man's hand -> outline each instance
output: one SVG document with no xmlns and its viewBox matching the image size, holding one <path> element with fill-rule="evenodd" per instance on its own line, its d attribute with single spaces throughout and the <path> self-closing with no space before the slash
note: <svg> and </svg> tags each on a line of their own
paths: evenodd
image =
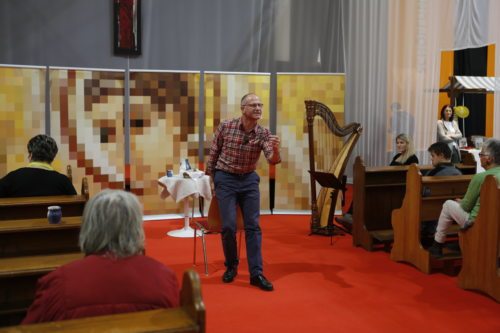
<svg viewBox="0 0 500 333">
<path fill-rule="evenodd" d="M 269 141 L 272 146 L 274 151 L 276 152 L 279 151 L 280 147 L 280 138 L 278 136 L 274 135 L 270 135 L 269 137 Z"/>
<path fill-rule="evenodd" d="M 269 143 L 271 144 L 273 151 L 273 153 L 269 161 L 271 162 L 269 163 L 275 164 L 279 163 L 281 161 L 280 152 L 280 139 L 278 136 L 274 135 L 270 135 L 269 138 Z"/>
</svg>

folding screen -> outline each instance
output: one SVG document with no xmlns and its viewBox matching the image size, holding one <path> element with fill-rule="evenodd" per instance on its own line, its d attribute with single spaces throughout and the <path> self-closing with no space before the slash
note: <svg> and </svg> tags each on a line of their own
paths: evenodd
<svg viewBox="0 0 500 333">
<path fill-rule="evenodd" d="M 241 97 L 249 92 L 257 93 L 264 105 L 263 118 L 258 122 L 263 126 L 269 128 L 269 122 L 270 116 L 269 112 L 270 80 L 270 74 L 266 73 L 248 73 L 206 72 L 204 76 L 205 98 L 204 154 L 205 159 L 204 164 L 208 161 L 210 145 L 212 141 L 214 132 L 221 121 L 241 116 L 240 103 Z M 269 209 L 269 166 L 262 154 L 257 167 L 257 171 L 260 177 L 261 203 L 261 209 Z"/>
<path fill-rule="evenodd" d="M 172 213 L 177 213 L 183 210 L 170 197 L 165 200 L 160 199 L 157 181 L 160 177 L 164 176 L 167 170 L 171 169 L 178 174 L 181 159 L 188 158 L 193 166 L 198 165 L 199 161 L 198 153 L 199 141 L 199 84 L 200 76 L 199 72 L 132 71 L 130 75 L 130 164 L 126 166 L 130 173 L 130 179 L 126 181 L 131 191 L 139 196 L 144 206 L 145 214 Z"/>
<path fill-rule="evenodd" d="M 26 166 L 28 162 L 27 155 L 27 143 L 32 136 L 45 133 L 45 76 L 46 72 L 45 68 L 39 67 L 18 67 L 0 66 L 0 178 L 9 172 L 21 167 Z"/>
<path fill-rule="evenodd" d="M 125 182 L 123 107 L 124 103 L 124 71 L 82 69 L 50 68 L 51 114 L 51 134 L 60 145 L 58 158 L 63 165 L 68 164 L 72 165 L 74 185 L 78 190 L 82 177 L 86 176 L 89 182 L 91 196 L 103 189 L 108 188 L 123 189 Z"/>
<path fill-rule="evenodd" d="M 309 168 L 309 155 L 305 106 L 304 100 L 317 100 L 327 105 L 334 113 L 340 125 L 344 126 L 344 74 L 293 74 L 277 73 L 277 134 L 281 137 L 282 147 L 281 155 L 282 159 L 281 167 L 276 170 L 276 194 L 275 205 L 276 209 L 299 210 L 310 210 L 310 177 L 308 172 Z M 335 151 L 324 156 L 325 160 L 336 156 Z M 340 149 L 343 139 L 336 137 Z"/>
</svg>

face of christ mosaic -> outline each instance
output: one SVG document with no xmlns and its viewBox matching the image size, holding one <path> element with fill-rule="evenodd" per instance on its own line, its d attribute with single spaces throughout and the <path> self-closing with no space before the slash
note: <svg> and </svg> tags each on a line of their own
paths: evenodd
<svg viewBox="0 0 500 333">
<path fill-rule="evenodd" d="M 67 161 L 72 167 L 76 185 L 85 176 L 89 181 L 91 195 L 96 193 L 105 188 L 123 189 L 125 185 L 123 105 L 124 97 L 124 72 L 57 69 L 50 71 L 51 89 L 51 125 L 52 135 L 61 146 L 59 150 L 59 158 L 63 161 Z"/>
</svg>

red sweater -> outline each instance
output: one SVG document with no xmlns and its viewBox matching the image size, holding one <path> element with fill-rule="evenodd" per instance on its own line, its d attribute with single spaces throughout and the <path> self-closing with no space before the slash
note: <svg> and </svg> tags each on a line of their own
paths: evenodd
<svg viewBox="0 0 500 333">
<path fill-rule="evenodd" d="M 40 278 L 37 284 L 35 299 L 22 323 L 25 324 L 112 314 L 179 306 L 179 288 L 177 279 L 173 271 L 150 257 L 139 255 L 121 259 L 112 259 L 106 256 L 91 255 L 68 264 Z"/>
</svg>

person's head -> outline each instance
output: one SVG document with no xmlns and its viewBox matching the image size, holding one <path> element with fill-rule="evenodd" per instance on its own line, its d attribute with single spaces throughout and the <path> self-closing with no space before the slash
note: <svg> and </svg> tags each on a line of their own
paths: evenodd
<svg viewBox="0 0 500 333">
<path fill-rule="evenodd" d="M 437 143 L 433 143 L 428 149 L 429 154 L 430 152 L 432 165 L 436 167 L 439 163 L 449 163 L 451 160 L 451 154 L 452 154 L 451 150 L 447 144 L 443 142 L 435 142 Z"/>
<path fill-rule="evenodd" d="M 488 169 L 500 165 L 500 140 L 496 139 L 488 139 L 483 145 L 480 153 L 479 153 L 481 165 L 484 169 Z"/>
<path fill-rule="evenodd" d="M 448 103 L 441 108 L 441 119 L 447 121 L 453 121 L 454 117 L 454 110 Z"/>
<path fill-rule="evenodd" d="M 142 253 L 144 249 L 144 243 L 145 237 L 142 222 L 142 208 L 137 198 L 134 194 L 120 190 L 113 190 L 107 189 L 102 191 L 90 199 L 85 206 L 79 240 L 79 244 L 81 249 L 86 255 L 109 252 L 118 257 L 126 257 Z"/>
<path fill-rule="evenodd" d="M 58 150 L 57 144 L 53 138 L 44 134 L 40 134 L 30 139 L 27 145 L 27 149 L 29 154 L 30 161 L 35 162 L 39 162 L 52 163 L 52 162 L 57 154 Z"/>
<path fill-rule="evenodd" d="M 411 145 L 411 141 L 407 134 L 403 133 L 401 133 L 397 135 L 396 140 L 396 148 L 398 152 L 399 153 L 404 154 L 408 149 L 409 145 Z"/>
<path fill-rule="evenodd" d="M 415 154 L 415 152 L 412 141 L 408 135 L 404 133 L 401 133 L 397 135 L 396 140 L 396 148 L 397 152 L 401 154 L 397 160 L 400 163 L 404 164 L 406 161 L 410 156 Z"/>
<path fill-rule="evenodd" d="M 240 108 L 242 112 L 242 116 L 247 119 L 255 121 L 261 119 L 262 115 L 263 105 L 258 96 L 254 93 L 246 93 L 241 99 Z"/>
</svg>

